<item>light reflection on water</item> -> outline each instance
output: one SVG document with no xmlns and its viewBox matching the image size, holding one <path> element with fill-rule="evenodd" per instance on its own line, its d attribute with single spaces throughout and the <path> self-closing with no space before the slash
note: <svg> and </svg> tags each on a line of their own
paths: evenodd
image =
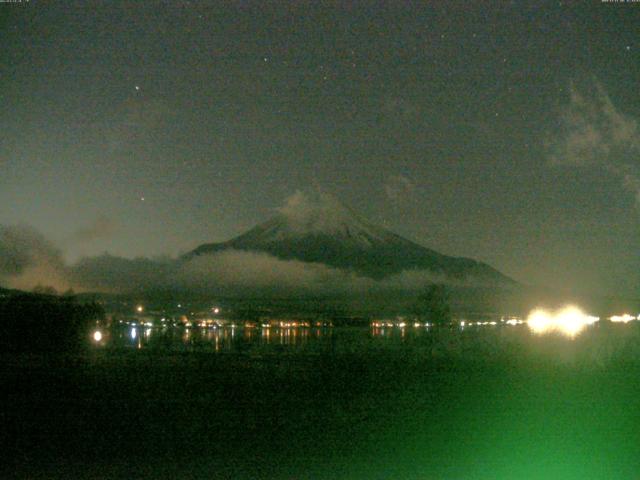
<svg viewBox="0 0 640 480">
<path fill-rule="evenodd" d="M 93 342 L 96 346 L 122 348 L 161 348 L 171 350 L 205 350 L 217 352 L 244 351 L 257 347 L 276 347 L 280 349 L 297 349 L 330 343 L 332 348 L 337 343 L 340 349 L 345 341 L 354 344 L 359 342 L 367 348 L 372 344 L 385 342 L 389 345 L 411 343 L 417 338 L 436 338 L 454 344 L 467 333 L 481 338 L 514 336 L 505 332 L 513 329 L 522 338 L 523 325 L 528 325 L 531 334 L 546 337 L 560 334 L 572 340 L 595 327 L 600 319 L 586 314 L 574 306 L 567 306 L 554 312 L 538 309 L 532 311 L 527 319 L 518 317 L 484 318 L 467 318 L 454 320 L 451 324 L 438 326 L 431 323 L 414 320 L 410 322 L 402 318 L 372 321 L 369 327 L 332 327 L 331 322 L 287 321 L 283 320 L 257 324 L 251 322 L 236 324 L 210 323 L 206 322 L 175 324 L 157 324 L 120 321 L 120 325 L 94 334 Z M 607 317 L 609 324 L 624 324 L 640 319 L 640 316 L 626 314 Z"/>
<path fill-rule="evenodd" d="M 101 340 L 90 339 L 99 348 L 152 350 L 168 352 L 193 352 L 267 354 L 316 354 L 367 353 L 378 354 L 395 351 L 421 358 L 461 357 L 490 358 L 500 352 L 513 352 L 517 359 L 530 354 L 537 357 L 552 358 L 567 362 L 581 361 L 591 364 L 603 364 L 631 345 L 640 344 L 640 325 L 609 322 L 591 325 L 578 336 L 567 336 L 560 333 L 541 335 L 531 330 L 526 323 L 515 324 L 506 322 L 502 325 L 485 327 L 437 326 L 407 326 L 403 328 L 395 326 L 343 327 L 230 327 L 202 328 L 121 326 L 101 330 Z M 632 351 L 640 356 L 640 350 L 634 347 Z"/>
<path fill-rule="evenodd" d="M 333 329 L 324 327 L 287 328 L 273 327 L 264 328 L 234 327 L 200 328 L 185 328 L 167 327 L 155 328 L 134 326 L 125 328 L 121 327 L 114 327 L 105 331 L 99 345 L 120 348 L 161 348 L 171 350 L 198 350 L 220 352 L 242 351 L 248 347 L 259 346 L 276 346 L 290 348 L 303 348 L 310 342 L 318 343 L 329 339 L 333 334 Z"/>
<path fill-rule="evenodd" d="M 348 327 L 293 327 L 289 328 L 275 327 L 229 327 L 203 328 L 195 327 L 189 328 L 165 326 L 156 328 L 136 326 L 116 327 L 104 330 L 99 345 L 120 348 L 135 348 L 140 349 L 151 348 L 171 350 L 191 350 L 221 352 L 236 352 L 243 351 L 256 347 L 272 347 L 292 350 L 346 343 L 363 344 L 405 344 L 421 337 L 427 337 L 435 332 L 456 336 L 461 332 L 454 326 L 438 328 L 422 326 L 418 329 L 412 325 L 400 328 L 396 326 Z"/>
<path fill-rule="evenodd" d="M 431 335 L 457 337 L 463 332 L 455 326 L 438 328 L 422 326 L 418 328 L 411 325 L 406 327 L 388 326 L 354 327 L 254 327 L 230 326 L 211 328 L 161 326 L 163 327 L 119 326 L 103 330 L 103 336 L 98 344 L 102 347 L 148 349 L 158 349 L 176 351 L 243 352 L 263 349 L 267 351 L 319 351 L 347 349 L 354 351 L 372 346 L 389 347 L 395 345 L 407 345 L 421 338 L 426 341 Z"/>
</svg>

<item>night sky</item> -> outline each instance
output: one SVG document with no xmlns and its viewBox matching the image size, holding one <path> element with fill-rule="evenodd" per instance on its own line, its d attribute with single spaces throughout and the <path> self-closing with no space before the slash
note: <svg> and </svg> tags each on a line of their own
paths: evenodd
<svg viewBox="0 0 640 480">
<path fill-rule="evenodd" d="M 319 187 L 330 192 L 370 220 L 442 253 L 479 259 L 522 282 L 622 294 L 636 293 L 640 283 L 638 247 L 640 236 L 640 3 L 562 2 L 436 2 L 410 7 L 398 1 L 384 4 L 339 2 L 329 8 L 306 2 L 29 2 L 0 3 L 0 225 L 28 224 L 56 244 L 69 262 L 106 252 L 126 257 L 182 254 L 205 242 L 228 240 L 267 218 L 296 190 Z"/>
</svg>

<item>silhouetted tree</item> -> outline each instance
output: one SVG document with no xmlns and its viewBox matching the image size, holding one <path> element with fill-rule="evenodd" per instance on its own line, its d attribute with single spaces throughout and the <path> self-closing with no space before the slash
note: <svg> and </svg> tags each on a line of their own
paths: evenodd
<svg viewBox="0 0 640 480">
<path fill-rule="evenodd" d="M 63 295 L 61 296 L 69 298 L 71 297 L 75 297 L 75 293 L 73 289 L 74 288 L 70 288 L 61 294 Z"/>
<path fill-rule="evenodd" d="M 85 347 L 89 344 L 89 335 L 96 321 L 104 319 L 104 309 L 97 303 L 78 304 L 71 299 L 38 294 L 19 293 L 0 299 L 0 351 L 34 351 L 61 352 L 76 351 Z"/>
<path fill-rule="evenodd" d="M 451 314 L 449 302 L 449 292 L 446 286 L 442 284 L 430 284 L 419 295 L 413 311 L 420 320 L 431 323 L 440 324 L 450 323 L 451 319 Z"/>
<path fill-rule="evenodd" d="M 52 295 L 54 296 L 58 294 L 57 290 L 54 287 L 50 286 L 44 286 L 40 284 L 37 284 L 33 289 L 33 293 L 41 295 Z"/>
</svg>

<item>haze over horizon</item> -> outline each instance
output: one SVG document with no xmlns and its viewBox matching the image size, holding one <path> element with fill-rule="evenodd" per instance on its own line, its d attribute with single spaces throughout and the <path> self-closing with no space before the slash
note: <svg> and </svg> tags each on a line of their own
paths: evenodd
<svg viewBox="0 0 640 480">
<path fill-rule="evenodd" d="M 201 244 L 228 240 L 264 221 L 294 192 L 317 184 L 375 223 L 440 253 L 483 261 L 520 282 L 608 294 L 633 295 L 640 285 L 638 249 L 640 237 L 640 99 L 637 94 L 640 47 L 636 27 L 640 22 L 638 4 L 539 2 L 527 5 L 508 4 L 396 6 L 348 5 L 325 9 L 312 4 L 212 3 L 183 1 L 105 4 L 100 2 L 30 3 L 2 4 L 2 37 L 0 90 L 2 97 L 0 159 L 0 227 L 22 225 L 38 249 L 56 269 L 109 252 L 117 257 L 177 256 Z"/>
</svg>

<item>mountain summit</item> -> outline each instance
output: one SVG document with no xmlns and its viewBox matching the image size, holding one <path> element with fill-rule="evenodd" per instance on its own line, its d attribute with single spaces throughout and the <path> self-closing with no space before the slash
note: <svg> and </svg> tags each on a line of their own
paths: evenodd
<svg viewBox="0 0 640 480">
<path fill-rule="evenodd" d="M 305 193 L 298 191 L 286 200 L 285 205 L 278 209 L 278 214 L 269 221 L 251 230 L 237 239 L 250 239 L 261 244 L 287 240 L 314 237 L 321 237 L 354 245 L 358 244 L 365 248 L 381 243 L 392 241 L 395 236 L 389 232 L 371 224 L 343 204 L 336 198 L 328 193 L 316 191 L 311 193 Z"/>
<path fill-rule="evenodd" d="M 298 191 L 285 202 L 273 218 L 237 237 L 225 242 L 200 245 L 186 257 L 210 254 L 230 249 L 244 251 L 264 252 L 281 259 L 293 259 L 305 262 L 321 263 L 333 267 L 352 271 L 364 276 L 379 279 L 405 271 L 426 271 L 452 280 L 470 280 L 490 284 L 512 284 L 512 280 L 486 264 L 471 259 L 446 256 L 401 237 L 381 227 L 372 224 L 344 205 L 332 195 L 324 192 L 303 193 Z"/>
</svg>

